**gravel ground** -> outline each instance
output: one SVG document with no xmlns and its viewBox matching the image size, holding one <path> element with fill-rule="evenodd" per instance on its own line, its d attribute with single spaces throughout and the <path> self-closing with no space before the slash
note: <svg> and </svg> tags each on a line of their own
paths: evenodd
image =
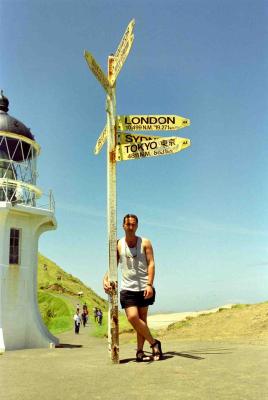
<svg viewBox="0 0 268 400">
<path fill-rule="evenodd" d="M 162 361 L 146 363 L 136 363 L 134 358 L 135 354 L 135 344 L 121 344 L 120 349 L 120 365 L 112 365 L 108 356 L 106 340 L 93 338 L 89 336 L 90 327 L 82 328 L 79 335 L 69 332 L 59 335 L 63 347 L 54 349 L 35 349 L 12 351 L 7 352 L 0 357 L 0 381 L 1 391 L 5 400 L 47 400 L 96 399 L 107 400 L 115 396 L 117 400 L 125 399 L 132 400 L 162 399 L 223 400 L 263 400 L 268 398 L 268 345 L 263 345 L 214 341 L 186 341 L 170 339 L 163 342 L 164 357 Z"/>
</svg>

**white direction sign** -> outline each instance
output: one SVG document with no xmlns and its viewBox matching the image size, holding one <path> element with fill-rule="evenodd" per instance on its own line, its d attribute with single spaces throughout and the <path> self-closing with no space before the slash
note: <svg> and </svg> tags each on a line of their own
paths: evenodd
<svg viewBox="0 0 268 400">
<path fill-rule="evenodd" d="M 113 85 L 121 69 L 124 64 L 132 46 L 132 44 L 134 40 L 134 36 L 133 31 L 135 25 L 135 21 L 133 18 L 128 25 L 126 30 L 114 55 L 115 59 L 113 75 L 113 77 L 111 80 L 111 84 Z"/>
<path fill-rule="evenodd" d="M 161 137 L 161 138 L 143 141 L 138 143 L 121 144 L 116 146 L 116 160 L 119 161 L 138 159 L 148 157 L 152 157 L 165 155 L 172 154 L 176 153 L 192 145 L 190 139 L 177 137 Z"/>
<path fill-rule="evenodd" d="M 94 153 L 95 155 L 99 154 L 99 153 L 101 150 L 103 146 L 107 139 L 107 131 L 106 126 L 105 126 L 98 139 L 95 146 Z"/>
<path fill-rule="evenodd" d="M 109 93 L 111 88 L 107 77 L 97 62 L 92 55 L 92 54 L 85 50 L 84 53 L 87 63 L 89 67 L 95 76 L 102 85 L 105 90 L 105 91 Z"/>
<path fill-rule="evenodd" d="M 155 131 L 157 130 L 161 131 L 162 130 L 177 130 L 186 127 L 190 125 L 190 120 L 186 118 L 180 116 L 174 115 L 125 115 L 123 116 L 117 116 L 117 129 L 121 131 L 133 131 L 140 130 L 138 131 L 149 130 Z"/>
</svg>

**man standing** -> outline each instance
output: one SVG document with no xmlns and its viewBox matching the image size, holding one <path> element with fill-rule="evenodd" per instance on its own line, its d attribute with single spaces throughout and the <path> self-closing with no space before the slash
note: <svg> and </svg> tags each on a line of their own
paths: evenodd
<svg viewBox="0 0 268 400">
<path fill-rule="evenodd" d="M 153 304 L 155 300 L 155 290 L 153 286 L 155 271 L 154 257 L 151 242 L 147 239 L 136 236 L 136 232 L 138 227 L 138 216 L 131 214 L 127 214 L 123 220 L 123 228 L 126 236 L 118 241 L 117 250 L 118 261 L 121 267 L 122 275 L 122 281 L 120 295 L 120 302 L 122 307 L 125 311 L 127 318 L 137 333 L 137 348 L 136 359 L 138 362 L 143 361 L 149 361 L 153 358 L 156 362 L 162 358 L 161 342 L 153 338 L 147 324 L 148 306 Z M 143 349 L 145 340 L 148 341 L 152 350 L 152 358 L 145 355 Z M 109 293 L 111 289 L 108 279 L 107 272 L 104 277 L 103 284 L 105 292 Z"/>
</svg>

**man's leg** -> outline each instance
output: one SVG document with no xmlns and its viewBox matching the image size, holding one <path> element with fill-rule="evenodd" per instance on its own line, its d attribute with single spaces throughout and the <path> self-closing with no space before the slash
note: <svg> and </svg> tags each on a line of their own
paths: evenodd
<svg viewBox="0 0 268 400">
<path fill-rule="evenodd" d="M 125 310 L 128 320 L 136 331 L 143 339 L 143 344 L 145 339 L 146 340 L 151 344 L 149 345 L 151 345 L 155 343 L 155 341 L 151 334 L 146 322 L 142 319 L 141 319 L 138 307 L 134 306 L 130 306 L 132 307 L 127 307 Z M 144 312 L 141 311 L 142 314 L 144 319 Z M 140 308 L 141 310 L 144 308 Z M 141 342 L 137 345 L 141 344 Z"/>
<path fill-rule="evenodd" d="M 148 310 L 148 306 L 146 307 L 138 307 L 139 318 L 143 321 L 144 321 L 147 326 L 147 318 Z M 144 342 L 145 342 L 145 338 L 137 332 L 137 351 L 142 350 L 143 350 Z"/>
</svg>

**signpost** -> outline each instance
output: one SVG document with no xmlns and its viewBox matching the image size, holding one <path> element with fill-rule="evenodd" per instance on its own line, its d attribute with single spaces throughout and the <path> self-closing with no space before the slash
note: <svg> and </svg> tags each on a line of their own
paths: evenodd
<svg viewBox="0 0 268 400">
<path fill-rule="evenodd" d="M 162 139 L 163 142 L 173 138 L 151 135 L 140 134 L 126 133 L 122 132 L 118 133 L 118 145 L 123 144 L 134 144 L 142 142 L 151 141 L 157 139 Z M 182 145 L 182 149 L 186 148 L 184 146 L 189 147 L 190 139 L 178 137 L 174 137 L 178 139 L 182 140 L 183 144 Z"/>
<path fill-rule="evenodd" d="M 99 153 L 101 150 L 103 146 L 107 139 L 107 130 L 106 126 L 105 126 L 98 139 L 95 146 L 94 153 L 95 155 L 99 154 Z"/>
<path fill-rule="evenodd" d="M 117 265 L 117 238 L 116 215 L 116 162 L 125 160 L 138 159 L 148 157 L 154 157 L 162 155 L 173 154 L 189 147 L 191 143 L 189 139 L 178 137 L 164 137 L 158 136 L 124 132 L 127 131 L 172 131 L 186 127 L 190 125 L 190 120 L 186 118 L 175 115 L 138 115 L 116 116 L 116 79 L 124 64 L 131 49 L 134 39 L 133 29 L 134 30 L 135 21 L 133 18 L 128 25 L 126 30 L 114 55 L 108 56 L 108 77 L 103 71 L 92 55 L 87 50 L 84 53 L 87 63 L 92 72 L 103 87 L 107 95 L 106 100 L 107 122 L 96 143 L 94 153 L 98 155 L 107 139 L 107 213 L 109 261 L 108 272 L 108 276 L 112 289 L 109 295 L 108 332 L 108 346 L 112 362 L 118 365 L 119 361 L 119 338 L 118 315 L 118 291 L 117 284 L 118 280 Z"/>
<path fill-rule="evenodd" d="M 109 295 L 108 329 L 108 345 L 111 356 L 112 363 L 119 363 L 119 340 L 118 317 L 118 291 L 117 252 L 116 205 L 116 157 L 115 157 L 117 137 L 116 136 L 116 127 L 115 122 L 116 108 L 115 85 L 108 96 L 107 94 L 107 102 L 106 106 L 107 114 L 107 210 L 108 232 L 109 263 L 108 270 L 108 278 L 112 289 Z M 110 83 L 112 81 L 114 68 L 114 56 L 108 56 L 108 78 Z"/>
<path fill-rule="evenodd" d="M 190 125 L 190 120 L 183 117 L 178 116 L 174 115 L 131 115 L 127 116 L 117 116 L 117 129 L 121 131 L 152 130 L 159 130 L 157 131 L 166 130 L 177 130 L 186 127 Z"/>
<path fill-rule="evenodd" d="M 190 126 L 190 120 L 186 118 L 174 115 L 133 115 L 129 116 L 116 116 L 116 125 L 117 131 L 128 131 L 147 130 L 151 131 L 176 130 L 181 129 Z M 98 154 L 103 146 L 107 138 L 106 126 L 103 130 L 96 143 L 94 154 Z"/>
<path fill-rule="evenodd" d="M 151 140 L 161 138 L 161 136 L 150 135 L 140 134 L 136 134 L 124 132 L 118 132 L 118 144 L 127 144 L 131 143 L 131 144 L 135 143 L 139 143 L 139 142 Z"/>
<path fill-rule="evenodd" d="M 118 161 L 138 159 L 148 157 L 152 157 L 171 154 L 174 154 L 190 146 L 190 140 L 185 138 L 175 137 L 162 137 L 149 140 L 142 141 L 134 143 L 121 144 L 116 146 L 116 158 Z"/>
<path fill-rule="evenodd" d="M 114 57 L 115 57 L 115 60 L 113 66 L 113 75 L 110 81 L 112 86 L 113 85 L 114 85 L 116 79 L 124 64 L 132 46 L 132 44 L 134 40 L 134 36 L 133 31 L 135 25 L 135 21 L 136 20 L 132 19 L 129 24 L 122 38 Z"/>
<path fill-rule="evenodd" d="M 106 75 L 104 73 L 99 65 L 91 54 L 87 51 L 85 51 L 84 54 L 85 57 L 89 67 L 95 76 L 101 84 L 107 93 L 109 93 L 111 89 L 109 82 Z"/>
</svg>

